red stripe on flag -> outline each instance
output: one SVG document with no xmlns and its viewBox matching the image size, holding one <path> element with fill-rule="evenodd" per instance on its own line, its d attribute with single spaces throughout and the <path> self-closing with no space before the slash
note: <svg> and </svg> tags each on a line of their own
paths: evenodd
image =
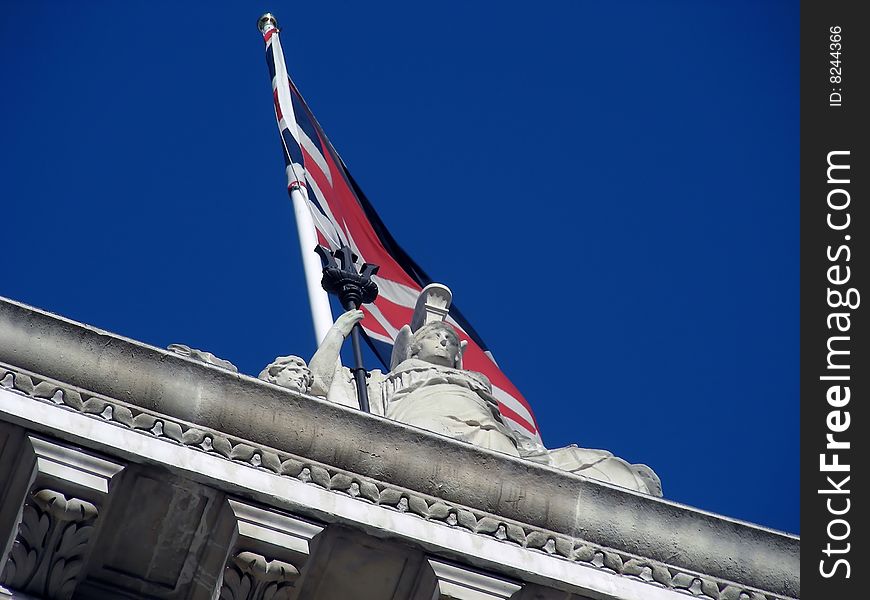
<svg viewBox="0 0 870 600">
<path fill-rule="evenodd" d="M 409 324 L 413 315 L 413 309 L 395 303 L 380 294 L 376 299 L 375 303 L 383 315 L 396 330 L 401 329 L 405 324 Z"/>
<path fill-rule="evenodd" d="M 535 425 L 531 424 L 523 417 L 519 415 L 503 403 L 499 403 L 499 410 L 505 419 L 512 421 L 527 430 L 530 434 L 535 435 L 537 432 L 537 428 Z"/>
</svg>

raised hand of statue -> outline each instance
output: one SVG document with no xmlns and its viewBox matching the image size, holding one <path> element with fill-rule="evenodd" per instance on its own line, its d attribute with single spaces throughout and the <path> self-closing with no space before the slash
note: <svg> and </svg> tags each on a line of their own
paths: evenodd
<svg viewBox="0 0 870 600">
<path fill-rule="evenodd" d="M 333 326 L 337 330 L 346 338 L 351 333 L 353 326 L 361 320 L 364 316 L 362 311 L 357 309 L 353 309 L 347 311 L 338 317 Z"/>
<path fill-rule="evenodd" d="M 326 397 L 332 384 L 337 366 L 341 367 L 338 361 L 340 350 L 345 338 L 350 334 L 353 328 L 363 317 L 363 311 L 354 309 L 341 314 L 329 330 L 309 363 L 309 368 L 312 374 L 313 380 L 309 393 L 313 395 Z"/>
</svg>

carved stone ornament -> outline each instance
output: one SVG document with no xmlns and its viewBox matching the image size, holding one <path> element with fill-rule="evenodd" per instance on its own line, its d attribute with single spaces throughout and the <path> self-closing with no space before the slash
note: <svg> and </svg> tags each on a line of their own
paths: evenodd
<svg viewBox="0 0 870 600">
<path fill-rule="evenodd" d="M 216 366 L 238 373 L 238 368 L 228 360 L 222 359 L 209 352 L 193 348 L 183 344 L 170 344 L 167 349 L 177 354 L 208 364 Z"/>
<path fill-rule="evenodd" d="M 230 560 L 225 571 L 219 598 L 223 600 L 289 600 L 292 592 L 294 583 L 301 573 L 291 564 L 277 560 L 269 560 L 260 554 L 245 551 L 237 554 Z"/>
<path fill-rule="evenodd" d="M 97 508 L 89 502 L 76 498 L 68 498 L 61 493 L 50 489 L 43 489 L 32 494 L 24 508 L 19 530 L 0 581 L 7 587 L 52 600 L 70 599 L 76 584 L 76 579 L 83 562 L 83 557 L 98 514 Z"/>
</svg>

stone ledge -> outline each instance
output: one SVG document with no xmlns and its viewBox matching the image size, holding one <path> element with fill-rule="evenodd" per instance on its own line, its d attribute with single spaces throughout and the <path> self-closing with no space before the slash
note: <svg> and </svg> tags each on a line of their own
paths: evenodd
<svg viewBox="0 0 870 600">
<path fill-rule="evenodd" d="M 204 364 L 8 300 L 0 299 L 0 362 L 79 388 L 61 396 L 43 386 L 45 401 L 63 404 L 99 416 L 133 424 L 133 408 L 146 416 L 151 434 L 185 435 L 177 421 L 221 432 L 240 441 L 226 458 L 264 461 L 254 446 L 261 445 L 331 467 L 335 473 L 302 466 L 295 477 L 348 479 L 348 494 L 353 489 L 353 474 L 417 492 L 430 512 L 437 504 L 456 504 L 494 515 L 494 523 L 475 517 L 475 530 L 500 537 L 520 536 L 508 526 L 512 522 L 542 531 L 522 531 L 528 545 L 560 553 L 560 539 L 570 540 L 570 551 L 561 551 L 579 561 L 588 555 L 589 563 L 649 580 L 668 576 L 675 587 L 712 597 L 728 597 L 733 589 L 716 584 L 715 595 L 695 573 L 784 596 L 799 597 L 799 538 L 632 492 L 475 447 L 394 422 L 284 390 L 261 381 Z M 31 391 L 14 384 L 20 392 L 35 394 L 41 382 L 30 381 Z M 414 511 L 413 503 L 408 495 L 404 509 Z M 362 482 L 357 480 L 356 493 L 364 495 Z M 271 419 L 272 414 L 287 414 L 287 419 Z M 582 540 L 587 548 L 575 547 L 573 540 Z M 401 492 L 396 499 L 396 508 L 403 506 Z"/>
<path fill-rule="evenodd" d="M 0 366 L 0 417 L 48 435 L 54 433 L 75 444 L 90 445 L 108 455 L 180 470 L 181 477 L 190 477 L 204 485 L 236 493 L 253 489 L 241 483 L 239 468 L 274 476 L 340 496 L 371 509 L 386 510 L 439 526 L 533 553 L 523 563 L 535 557 L 568 561 L 593 569 L 606 577 L 615 576 L 654 587 L 640 594 L 640 598 L 655 597 L 658 591 L 685 592 L 715 600 L 769 600 L 777 598 L 745 585 L 721 580 L 589 543 L 465 507 L 445 504 L 441 500 L 344 472 L 275 450 L 251 445 L 210 430 L 195 429 L 193 425 L 158 417 L 165 427 L 135 428 L 128 421 L 141 422 L 142 414 L 138 408 L 94 396 L 82 391 L 75 392 L 66 386 Z M 291 499 L 292 509 L 329 523 L 334 516 L 319 509 L 321 502 L 297 504 L 297 492 L 278 496 L 254 494 L 250 497 L 280 507 Z M 210 474 L 192 466 L 190 454 L 185 458 L 183 452 L 193 452 L 215 460 L 231 463 L 236 469 L 218 469 Z M 123 435 L 141 436 L 167 448 L 156 453 L 145 451 L 146 446 Z M 84 406 L 92 409 L 87 412 L 58 402 L 68 396 L 85 398 Z M 222 440 L 217 447 L 196 442 L 204 434 L 209 439 Z M 273 453 L 279 460 L 262 463 L 253 457 Z M 360 487 L 378 492 L 374 499 L 355 493 Z M 98 434 L 98 428 L 117 429 L 121 436 Z M 200 434 L 187 444 L 184 439 L 191 430 Z M 234 455 L 233 449 L 242 446 L 248 449 L 247 453 Z M 273 467 L 279 463 L 296 465 L 289 470 Z M 36 402 L 42 406 L 27 407 L 19 401 Z M 345 524 L 355 527 L 361 523 L 353 520 Z M 165 431 L 176 431 L 179 435 L 167 436 Z M 126 415 L 119 421 L 113 419 L 114 415 Z M 439 548 L 455 548 L 450 544 Z M 32 390 L 32 396 L 22 390 Z"/>
</svg>

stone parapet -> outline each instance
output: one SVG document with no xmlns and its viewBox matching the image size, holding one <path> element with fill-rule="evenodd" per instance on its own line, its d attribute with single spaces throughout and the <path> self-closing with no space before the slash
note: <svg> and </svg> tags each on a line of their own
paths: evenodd
<svg viewBox="0 0 870 600">
<path fill-rule="evenodd" d="M 444 591 L 487 580 L 492 597 L 565 598 L 582 593 L 589 597 L 625 598 L 646 589 L 646 597 L 683 592 L 715 599 L 799 597 L 799 538 L 534 464 L 314 398 L 87 326 L 10 300 L 0 299 L 0 419 L 28 432 L 59 438 L 102 453 L 110 458 L 169 469 L 177 477 L 217 491 L 217 496 L 199 489 L 195 494 L 215 503 L 214 522 L 233 521 L 233 509 L 217 510 L 224 496 L 238 508 L 245 499 L 294 514 L 313 523 L 363 530 L 366 536 L 387 537 L 419 548 L 414 568 L 426 573 L 403 581 L 410 595 L 423 584 Z M 227 564 L 239 581 L 262 570 L 261 589 L 275 576 L 286 585 L 305 581 L 310 559 L 301 575 L 279 570 L 300 557 L 240 547 L 229 537 L 224 541 Z M 507 553 L 526 553 L 538 570 L 502 562 L 485 553 L 475 556 L 473 541 L 461 552 L 450 552 L 451 540 L 484 540 Z M 457 576 L 463 564 L 487 571 L 479 575 Z M 116 433 L 96 438 L 96 423 Z M 503 595 L 524 582 L 523 596 Z M 417 519 L 425 531 L 407 525 L 406 518 Z M 244 484 L 254 473 L 264 481 Z M 560 577 L 559 568 L 580 569 Z M 541 590 L 561 590 L 561 597 Z"/>
</svg>

